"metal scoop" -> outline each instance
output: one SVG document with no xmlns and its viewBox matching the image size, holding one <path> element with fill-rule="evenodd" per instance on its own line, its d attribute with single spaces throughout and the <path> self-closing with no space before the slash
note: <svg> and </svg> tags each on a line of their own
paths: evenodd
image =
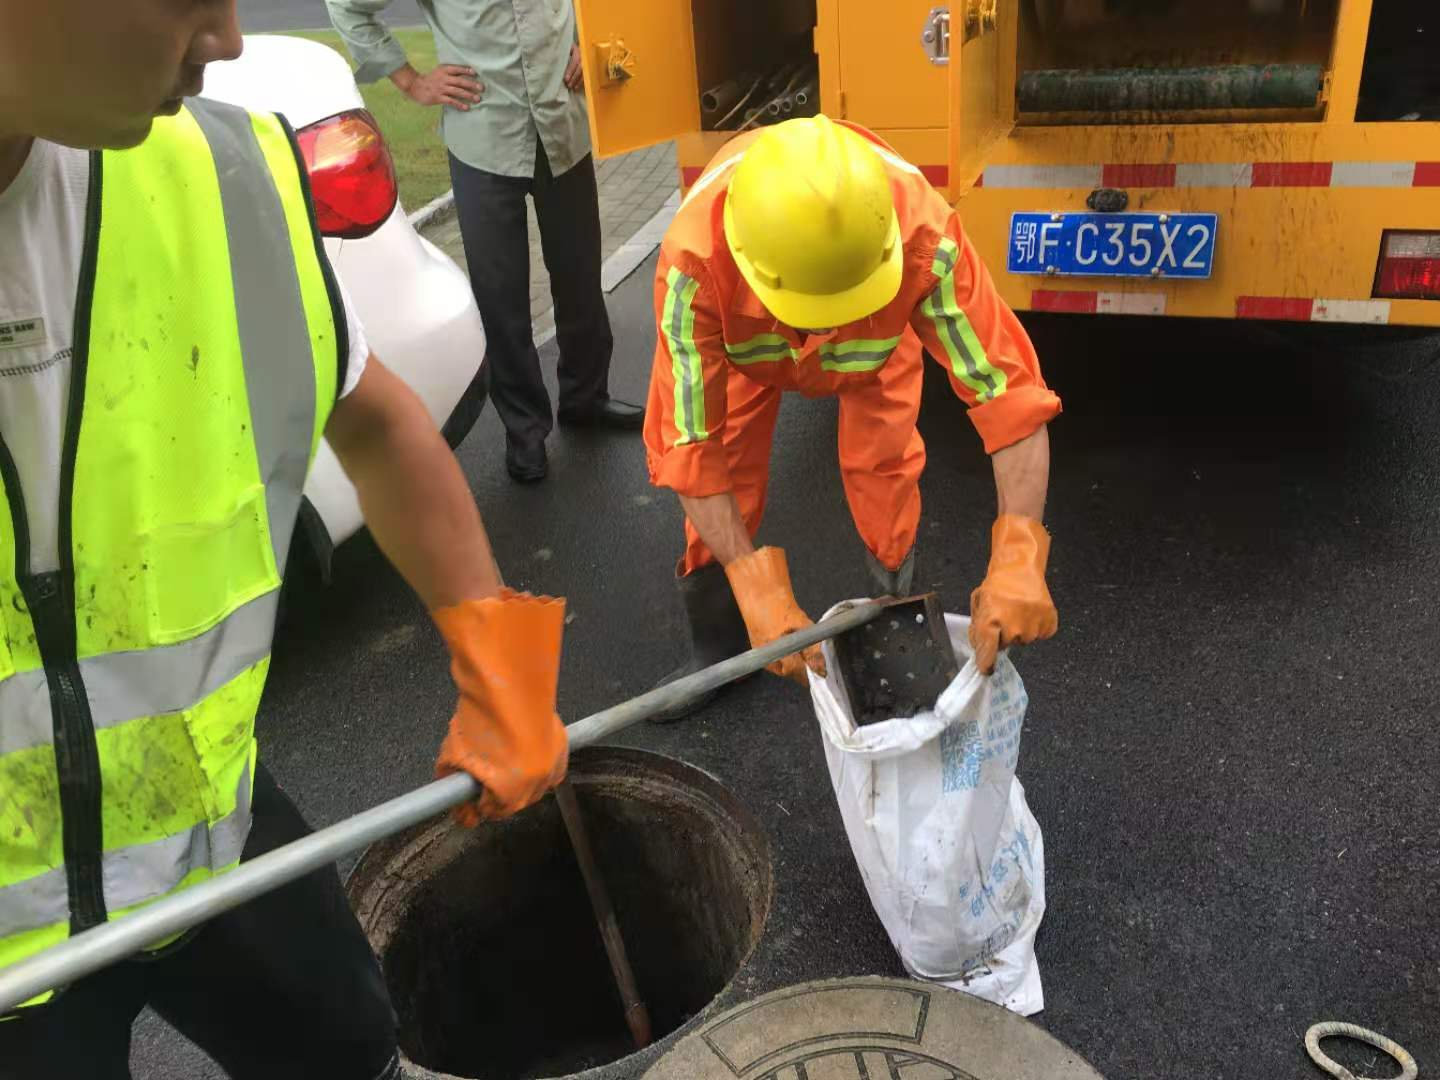
<svg viewBox="0 0 1440 1080">
<path fill-rule="evenodd" d="M 907 598 L 879 601 L 882 612 L 875 620 L 840 633 L 833 639 L 838 672 L 857 725 L 863 726 L 898 717 L 908 717 L 934 706 L 940 695 L 959 673 L 959 664 L 949 638 L 938 593 L 932 592 Z"/>
</svg>

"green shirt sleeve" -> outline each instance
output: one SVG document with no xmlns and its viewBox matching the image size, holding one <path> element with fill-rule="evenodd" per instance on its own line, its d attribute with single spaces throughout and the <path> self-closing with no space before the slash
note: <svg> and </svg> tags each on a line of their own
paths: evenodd
<svg viewBox="0 0 1440 1080">
<path fill-rule="evenodd" d="M 390 0 L 325 0 L 332 23 L 342 38 L 357 66 L 355 77 L 358 83 L 370 83 L 385 77 L 407 64 L 406 52 L 377 16 L 389 4 Z"/>
</svg>

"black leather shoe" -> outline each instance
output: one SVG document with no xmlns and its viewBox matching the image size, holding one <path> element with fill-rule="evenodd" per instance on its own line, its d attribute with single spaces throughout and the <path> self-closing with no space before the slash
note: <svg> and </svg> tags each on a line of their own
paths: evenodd
<svg viewBox="0 0 1440 1080">
<path fill-rule="evenodd" d="M 612 398 L 606 398 L 602 403 L 586 411 L 560 410 L 557 419 L 562 426 L 575 427 L 602 427 L 619 430 L 640 430 L 644 424 L 645 408 Z"/>
<path fill-rule="evenodd" d="M 548 459 L 543 440 L 530 444 L 520 443 L 507 438 L 506 453 L 506 468 L 513 480 L 523 483 L 533 483 L 544 479 L 548 473 Z"/>
</svg>

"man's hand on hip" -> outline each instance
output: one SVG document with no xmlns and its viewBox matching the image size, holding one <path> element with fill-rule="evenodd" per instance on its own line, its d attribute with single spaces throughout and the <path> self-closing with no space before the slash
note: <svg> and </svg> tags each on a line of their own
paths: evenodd
<svg viewBox="0 0 1440 1080">
<path fill-rule="evenodd" d="M 563 79 L 565 86 L 573 92 L 578 93 L 583 92 L 584 86 L 584 78 L 579 46 L 573 45 Z"/>
<path fill-rule="evenodd" d="M 399 89 L 417 103 L 425 106 L 446 105 L 464 112 L 480 100 L 485 86 L 475 77 L 476 72 L 471 68 L 460 65 L 443 64 L 422 75 L 408 64 L 391 74 L 391 79 Z"/>
<path fill-rule="evenodd" d="M 987 675 L 993 672 L 999 650 L 1015 644 L 1027 644 L 1052 636 L 1058 628 L 1058 616 L 1044 579 L 1050 543 L 1049 535 L 1039 520 L 1012 514 L 1002 514 L 992 527 L 992 553 L 986 578 L 972 593 L 969 637 L 979 671 Z"/>
</svg>

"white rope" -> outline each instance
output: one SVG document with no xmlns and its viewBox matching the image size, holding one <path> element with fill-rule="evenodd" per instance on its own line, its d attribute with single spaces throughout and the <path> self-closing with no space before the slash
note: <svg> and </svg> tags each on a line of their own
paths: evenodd
<svg viewBox="0 0 1440 1080">
<path fill-rule="evenodd" d="M 1418 1065 L 1409 1053 L 1392 1040 L 1371 1030 L 1348 1023 L 1330 1021 L 1315 1024 L 1307 1032 L 1305 1038 L 1306 1051 L 1317 1066 L 1338 1080 L 1373 1080 L 1373 1078 L 1357 1077 L 1348 1069 L 1336 1062 L 1320 1049 L 1320 1039 L 1333 1036 L 1348 1037 L 1372 1046 L 1393 1058 L 1402 1067 L 1402 1072 L 1396 1080 L 1415 1080 L 1418 1074 Z"/>
</svg>

